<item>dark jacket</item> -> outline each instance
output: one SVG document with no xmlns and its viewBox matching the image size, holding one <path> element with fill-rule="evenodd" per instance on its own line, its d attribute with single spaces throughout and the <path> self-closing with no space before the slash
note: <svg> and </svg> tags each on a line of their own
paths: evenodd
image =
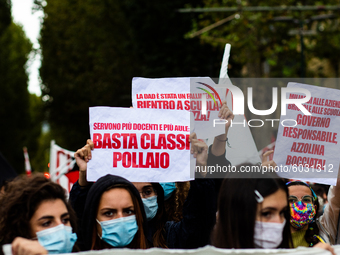
<svg viewBox="0 0 340 255">
<path fill-rule="evenodd" d="M 179 222 L 167 222 L 165 226 L 166 232 L 166 240 L 169 248 L 188 248 L 186 249 L 202 247 L 210 243 L 210 235 L 216 221 L 217 201 L 219 190 L 224 177 L 226 173 L 219 173 L 210 175 L 209 173 L 203 178 L 197 172 L 195 181 L 190 181 L 190 189 L 183 208 L 183 219 Z M 207 164 L 209 166 L 218 166 L 222 167 L 232 165 L 226 158 L 225 153 L 219 156 L 216 156 L 211 153 L 211 145 L 209 149 Z"/>
<path fill-rule="evenodd" d="M 121 177 L 112 175 L 107 175 L 98 179 L 98 181 L 91 185 L 90 189 L 85 189 L 86 192 L 82 192 L 82 190 L 79 184 L 75 185 L 75 189 L 71 188 L 75 192 L 70 196 L 70 200 L 73 206 L 78 205 L 85 206 L 82 208 L 73 207 L 76 209 L 76 214 L 81 213 L 81 221 L 80 230 L 78 234 L 78 244 L 79 248 L 83 251 L 89 250 L 91 249 L 93 230 L 97 213 L 97 210 L 101 196 L 110 186 L 118 184 L 123 184 L 127 185 L 133 195 L 137 198 L 143 217 L 143 221 L 146 225 L 146 218 L 143 203 L 141 199 L 138 191 L 132 183 L 125 179 Z M 143 226 L 143 229 L 146 229 L 146 226 Z M 86 200 L 84 203 L 84 199 Z"/>
<path fill-rule="evenodd" d="M 214 180 L 210 179 L 197 179 L 190 182 L 190 189 L 186 200 L 183 207 L 183 218 L 180 222 L 168 221 L 165 226 L 166 237 L 166 241 L 169 248 L 183 248 L 185 249 L 202 247 L 209 244 L 209 237 L 216 220 L 216 212 L 215 203 L 216 197 Z"/>
<path fill-rule="evenodd" d="M 158 212 L 154 219 L 148 222 L 148 227 L 145 231 L 146 236 L 150 244 L 152 245 L 153 236 L 157 228 L 160 223 L 164 224 L 164 235 L 168 248 L 183 248 L 185 249 L 202 247 L 209 244 L 210 234 L 214 225 L 216 220 L 217 200 L 217 196 L 220 184 L 220 179 L 206 179 L 210 177 L 209 174 L 203 179 L 196 178 L 195 182 L 191 180 L 191 184 L 189 192 L 183 208 L 183 219 L 179 222 L 170 221 L 166 222 L 164 217 L 160 218 L 157 218 Z M 84 217 L 84 205 L 89 188 L 87 187 L 81 188 L 78 183 L 73 185 L 70 195 L 70 201 L 79 218 Z M 211 148 L 210 146 L 208 157 L 208 165 L 230 165 L 230 162 L 225 158 L 225 154 L 218 156 L 211 155 Z M 158 183 L 153 183 L 153 187 L 156 189 L 158 198 L 157 200 L 159 209 L 164 211 L 164 191 Z M 166 216 L 164 212 L 162 216 Z"/>
</svg>

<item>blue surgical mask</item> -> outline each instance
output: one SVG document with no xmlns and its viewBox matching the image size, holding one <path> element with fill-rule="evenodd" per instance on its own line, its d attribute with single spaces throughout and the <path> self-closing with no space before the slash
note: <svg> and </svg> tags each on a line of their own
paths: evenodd
<svg viewBox="0 0 340 255">
<path fill-rule="evenodd" d="M 101 222 L 97 221 L 101 226 L 102 230 L 102 234 L 100 238 L 107 243 L 114 247 L 125 247 L 131 243 L 136 233 L 137 233 L 138 227 L 135 215 L 126 217 L 122 217 L 115 219 Z"/>
<path fill-rule="evenodd" d="M 146 215 L 147 221 L 149 221 L 153 219 L 154 218 L 156 214 L 158 209 L 157 196 L 153 196 L 149 198 L 144 198 L 142 199 Z"/>
<path fill-rule="evenodd" d="M 47 250 L 49 254 L 70 253 L 77 239 L 77 235 L 74 233 L 72 233 L 72 229 L 71 227 L 60 224 L 58 226 L 37 232 L 36 234 L 38 239 L 38 242 Z"/>
<path fill-rule="evenodd" d="M 162 187 L 164 191 L 164 200 L 166 200 L 170 198 L 172 194 L 176 189 L 176 184 L 173 182 L 167 182 L 165 183 L 159 183 Z"/>
</svg>

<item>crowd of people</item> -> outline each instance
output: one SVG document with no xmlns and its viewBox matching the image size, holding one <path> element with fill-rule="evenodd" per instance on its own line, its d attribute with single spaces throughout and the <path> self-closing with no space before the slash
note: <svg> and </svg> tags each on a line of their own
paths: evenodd
<svg viewBox="0 0 340 255">
<path fill-rule="evenodd" d="M 211 245 L 220 248 L 295 248 L 299 246 L 322 248 L 334 253 L 332 245 L 337 244 L 340 198 L 340 184 L 330 187 L 328 195 L 321 191 L 316 194 L 311 186 L 305 182 L 284 180 L 272 172 L 261 173 L 257 172 L 249 173 L 246 178 L 241 178 L 235 173 L 230 173 L 222 178 L 206 178 L 205 173 L 200 173 L 201 177 L 189 182 L 167 183 L 131 182 L 119 176 L 105 175 L 92 184 L 86 180 L 87 164 L 91 159 L 94 146 L 92 141 L 88 140 L 85 146 L 75 152 L 76 161 L 79 168 L 79 179 L 73 186 L 68 199 L 63 188 L 40 174 L 34 174 L 30 177 L 20 176 L 6 184 L 0 194 L 0 245 L 11 244 L 12 255 L 30 255 L 54 253 L 65 253 L 113 248 L 147 249 L 152 247 L 190 249 Z M 213 144 L 209 147 L 192 133 L 190 137 L 191 152 L 196 158 L 196 166 L 223 165 L 230 165 L 225 154 L 225 148 L 229 126 L 227 123 L 225 134 L 215 137 Z M 232 119 L 233 115 L 224 102 L 219 115 L 224 119 Z M 276 163 L 265 161 L 264 165 Z"/>
</svg>

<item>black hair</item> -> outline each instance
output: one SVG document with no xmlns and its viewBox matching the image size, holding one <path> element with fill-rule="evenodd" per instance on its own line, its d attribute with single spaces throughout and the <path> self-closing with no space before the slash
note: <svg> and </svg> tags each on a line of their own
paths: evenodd
<svg viewBox="0 0 340 255">
<path fill-rule="evenodd" d="M 151 183 L 153 187 L 157 194 L 157 200 L 158 208 L 157 212 L 155 216 L 151 221 L 150 223 L 156 227 L 155 231 L 153 234 L 152 238 L 153 246 L 156 247 L 167 248 L 167 245 L 164 237 L 165 235 L 165 229 L 164 229 L 167 218 L 166 211 L 165 213 L 164 198 L 164 191 L 160 184 L 158 183 Z"/>
<path fill-rule="evenodd" d="M 231 174 L 226 177 L 221 186 L 218 201 L 218 218 L 212 236 L 212 244 L 217 247 L 222 248 L 255 248 L 254 237 L 254 232 L 258 202 L 255 193 L 256 189 L 264 199 L 265 198 L 279 190 L 283 190 L 287 196 L 287 206 L 288 204 L 288 190 L 283 180 L 279 178 L 276 174 L 267 172 L 263 173 L 255 172 L 250 172 L 243 178 L 238 174 Z M 283 230 L 283 239 L 278 248 L 289 248 L 291 243 L 290 223 L 289 225 L 290 215 L 289 206 L 284 212 L 286 223 Z M 238 172 L 242 166 L 251 167 L 254 165 L 247 164 L 245 165 L 237 166 Z M 262 168 L 258 167 L 259 171 Z"/>
<path fill-rule="evenodd" d="M 112 247 L 104 242 L 100 242 L 98 247 L 92 246 L 98 244 L 96 241 L 97 235 L 95 227 L 97 223 L 96 222 L 96 218 L 99 202 L 104 192 L 113 188 L 117 187 L 123 187 L 128 190 L 134 203 L 136 213 L 136 217 L 137 223 L 139 228 L 135 236 L 134 240 L 130 243 L 129 248 L 140 248 L 142 249 L 147 248 L 146 237 L 145 239 L 144 231 L 146 228 L 146 217 L 142 200 L 138 191 L 133 184 L 124 178 L 118 176 L 107 174 L 96 181 L 91 187 L 89 191 L 87 196 L 81 225 L 80 234 L 78 237 L 78 244 L 81 250 L 84 251 L 93 249 L 97 249 L 112 248 Z"/>
<path fill-rule="evenodd" d="M 55 183 L 48 179 L 42 174 L 32 174 L 32 176 L 19 176 L 12 181 L 8 183 L 6 191 L 0 198 L 0 244 L 11 243 L 17 237 L 21 237 L 29 239 L 33 238 L 31 229 L 30 220 L 40 205 L 46 201 L 60 199 L 65 205 L 70 216 L 70 223 L 74 231 L 76 231 L 76 216 L 71 206 L 68 202 L 66 196 L 66 192 L 59 184 Z"/>
</svg>

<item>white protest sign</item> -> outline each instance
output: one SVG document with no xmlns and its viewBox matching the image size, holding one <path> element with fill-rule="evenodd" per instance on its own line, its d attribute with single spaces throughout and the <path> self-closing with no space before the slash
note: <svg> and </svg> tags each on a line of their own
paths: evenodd
<svg viewBox="0 0 340 255">
<path fill-rule="evenodd" d="M 279 175 L 286 178 L 295 179 L 300 179 L 313 182 L 335 185 L 338 173 L 340 149 L 338 142 L 338 134 L 340 123 L 340 90 L 320 87 L 296 83 L 289 83 L 287 87 L 305 88 L 311 93 L 311 98 L 307 103 L 303 104 L 307 110 L 312 114 L 310 115 L 305 115 L 293 104 L 288 104 L 286 108 L 286 115 L 281 115 L 274 156 L 274 160 L 280 168 Z M 286 98 L 294 99 L 306 97 L 301 93 L 289 93 Z"/>
<path fill-rule="evenodd" d="M 94 144 L 94 148 L 91 161 L 88 163 L 87 176 L 87 181 L 95 181 L 102 176 L 109 174 L 122 176 L 132 182 L 166 182 L 185 181 L 192 180 L 193 175 L 190 170 L 194 171 L 195 162 L 190 152 L 190 145 L 189 141 L 190 129 L 190 112 L 186 111 L 169 111 L 157 109 L 140 109 L 124 108 L 102 107 L 92 107 L 89 109 L 90 119 L 90 130 L 91 138 Z"/>
<path fill-rule="evenodd" d="M 204 77 L 198 78 L 159 78 L 155 79 L 143 78 L 133 78 L 132 85 L 132 101 L 133 107 L 138 109 L 147 108 L 158 109 L 177 110 L 192 111 L 195 121 L 195 129 L 194 131 L 199 139 L 204 139 L 222 134 L 225 132 L 225 125 L 214 125 L 214 120 L 219 120 L 218 113 L 223 100 L 225 99 L 219 96 L 225 95 L 225 88 L 215 88 L 215 84 L 210 78 Z"/>
</svg>

